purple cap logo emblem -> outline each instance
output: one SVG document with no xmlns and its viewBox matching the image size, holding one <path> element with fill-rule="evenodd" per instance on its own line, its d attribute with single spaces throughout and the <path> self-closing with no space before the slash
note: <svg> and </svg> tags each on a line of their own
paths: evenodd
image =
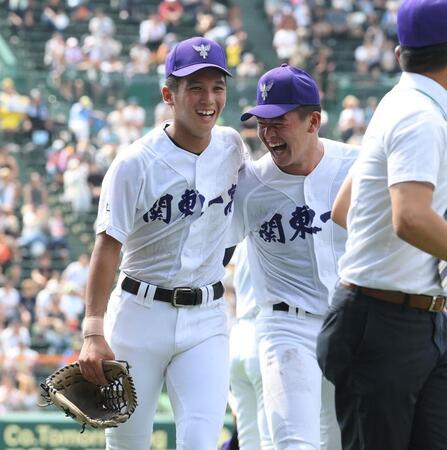
<svg viewBox="0 0 447 450">
<path fill-rule="evenodd" d="M 320 105 L 320 98 L 318 86 L 313 78 L 306 72 L 299 68 L 284 64 L 279 67 L 273 69 L 262 75 L 258 82 L 257 91 L 256 105 L 241 116 L 242 122 L 253 116 L 268 119 L 281 116 L 294 109 L 300 106 L 313 105 Z"/>
<path fill-rule="evenodd" d="M 208 45 L 201 44 L 200 46 L 196 45 L 192 45 L 193 49 L 197 51 L 203 59 L 206 59 L 208 56 L 208 52 L 210 51 L 211 47 L 212 46 Z"/>
<path fill-rule="evenodd" d="M 274 83 L 273 84 L 273 81 L 267 85 L 266 83 L 262 83 L 260 89 L 263 102 L 264 100 L 265 102 L 268 96 L 268 93 L 271 89 Z"/>
<path fill-rule="evenodd" d="M 166 78 L 172 75 L 178 77 L 184 77 L 205 68 L 215 68 L 225 73 L 226 75 L 231 76 L 227 66 L 225 51 L 216 41 L 202 37 L 194 37 L 180 42 L 174 47 L 166 57 L 165 66 L 165 70 Z"/>
</svg>

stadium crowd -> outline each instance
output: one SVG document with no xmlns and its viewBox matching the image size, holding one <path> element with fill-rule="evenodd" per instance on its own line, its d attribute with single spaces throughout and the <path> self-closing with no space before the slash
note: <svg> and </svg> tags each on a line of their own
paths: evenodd
<svg viewBox="0 0 447 450">
<path fill-rule="evenodd" d="M 127 0 L 110 0 L 113 18 L 103 8 L 92 8 L 93 3 L 83 0 L 47 0 L 43 2 L 5 0 L 11 45 L 24 45 L 22 37 L 39 23 L 48 31 L 42 63 L 48 69 L 48 87 L 58 92 L 58 100 L 67 106 L 67 117 L 52 115 L 47 89 L 35 87 L 27 92 L 17 89 L 12 78 L 4 78 L 0 85 L 0 363 L 1 370 L 0 412 L 37 409 L 39 378 L 65 362 L 75 360 L 80 343 L 80 327 L 84 310 L 83 298 L 89 262 L 88 246 L 75 258 L 69 242 L 72 224 L 67 224 L 67 211 L 79 222 L 94 214 L 104 173 L 116 155 L 153 126 L 169 118 L 171 112 L 162 102 L 154 106 L 154 120 L 150 124 L 144 107 L 136 96 L 128 97 L 126 87 L 131 82 L 145 79 L 149 75 L 162 75 L 165 55 L 182 37 L 178 30 L 187 26 L 191 34 L 199 34 L 218 41 L 225 47 L 229 65 L 238 80 L 256 78 L 266 66 L 286 62 L 306 68 L 314 74 L 322 90 L 323 98 L 334 99 L 336 90 L 333 75 L 338 69 L 332 45 L 351 36 L 362 42 L 350 55 L 354 72 L 378 79 L 381 73 L 393 73 L 397 70 L 394 56 L 396 12 L 397 1 L 371 0 L 265 0 L 265 11 L 270 24 L 277 61 L 261 61 L 255 54 L 252 40 L 244 29 L 241 11 L 237 1 L 183 0 L 162 0 L 156 9 L 148 10 L 146 3 Z M 359 142 L 377 103 L 376 96 L 364 101 L 351 94 L 344 98 L 340 115 L 328 129 L 346 142 Z M 248 121 L 240 130 L 252 152 L 260 151 L 256 136 L 256 123 Z M 136 22 L 133 42 L 124 44 L 117 33 L 117 22 Z M 27 155 L 42 162 L 43 171 L 25 170 L 23 159 Z M 70 33 L 76 23 L 87 23 L 87 32 L 80 37 Z"/>
</svg>

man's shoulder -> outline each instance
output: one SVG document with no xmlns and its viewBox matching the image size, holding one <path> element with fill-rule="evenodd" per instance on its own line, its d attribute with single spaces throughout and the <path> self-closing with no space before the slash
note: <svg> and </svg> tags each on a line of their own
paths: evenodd
<svg viewBox="0 0 447 450">
<path fill-rule="evenodd" d="M 162 128 L 156 127 L 119 152 L 118 158 L 125 161 L 134 162 L 141 161 L 139 162 L 150 163 L 163 158 L 163 155 L 168 154 L 167 147 L 172 143 L 166 136 Z"/>
<path fill-rule="evenodd" d="M 323 144 L 325 153 L 331 158 L 352 160 L 354 161 L 358 156 L 360 152 L 360 146 L 345 143 L 325 138 L 320 138 L 320 140 Z"/>
<path fill-rule="evenodd" d="M 268 186 L 268 180 L 271 175 L 269 170 L 272 163 L 270 155 L 267 154 L 255 161 L 248 160 L 244 162 L 244 164 L 239 174 L 239 183 L 247 190 L 253 190 L 261 186 Z"/>
<path fill-rule="evenodd" d="M 233 128 L 228 126 L 217 125 L 213 128 L 212 135 L 212 140 L 213 144 L 223 143 L 231 145 L 235 145 L 243 148 L 243 142 L 241 137 L 238 131 Z"/>
</svg>

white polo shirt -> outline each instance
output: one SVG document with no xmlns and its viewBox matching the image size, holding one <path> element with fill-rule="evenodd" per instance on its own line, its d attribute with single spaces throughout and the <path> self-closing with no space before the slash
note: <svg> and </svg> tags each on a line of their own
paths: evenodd
<svg viewBox="0 0 447 450">
<path fill-rule="evenodd" d="M 373 117 L 363 141 L 363 147 L 353 176 L 352 197 L 348 218 L 348 238 L 345 255 L 340 260 L 340 278 L 362 286 L 387 290 L 398 290 L 403 292 L 435 295 L 442 292 L 436 266 L 436 259 L 398 238 L 393 229 L 391 205 L 388 187 L 397 183 L 414 181 L 431 183 L 434 187 L 432 208 L 442 216 L 447 206 L 447 91 L 439 84 L 427 77 L 411 73 L 403 73 L 399 82 L 381 101 Z"/>
<path fill-rule="evenodd" d="M 180 287 L 199 287 L 217 282 L 224 274 L 223 259 L 225 248 L 225 235 L 231 221 L 233 209 L 233 199 L 237 183 L 238 173 L 246 156 L 246 151 L 240 135 L 231 128 L 218 126 L 214 127 L 210 144 L 199 156 L 176 146 L 166 134 L 164 127 L 160 125 L 119 154 L 105 175 L 100 198 L 96 233 L 105 232 L 123 244 L 123 256 L 120 269 L 131 277 L 159 286 L 169 288 Z"/>
<path fill-rule="evenodd" d="M 235 198 L 235 211 L 229 237 L 229 246 L 235 245 L 247 236 L 248 242 L 250 274 L 257 304 L 261 307 L 283 302 L 316 314 L 324 314 L 328 306 L 328 297 L 334 289 L 338 279 L 337 270 L 338 259 L 344 251 L 346 232 L 329 218 L 333 202 L 341 184 L 358 154 L 358 148 L 326 139 L 321 139 L 324 146 L 324 155 L 315 169 L 306 177 L 292 175 L 282 172 L 274 163 L 269 153 L 253 163 L 245 166 L 241 173 Z"/>
</svg>

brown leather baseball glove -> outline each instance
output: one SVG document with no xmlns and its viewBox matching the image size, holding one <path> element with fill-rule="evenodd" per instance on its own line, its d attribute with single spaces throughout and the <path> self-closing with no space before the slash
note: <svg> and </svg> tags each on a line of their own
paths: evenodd
<svg viewBox="0 0 447 450">
<path fill-rule="evenodd" d="M 46 401 L 45 406 L 53 404 L 65 412 L 67 416 L 71 417 L 82 425 L 82 433 L 86 426 L 94 428 L 102 428 L 115 427 L 129 419 L 138 404 L 134 384 L 129 372 L 129 366 L 126 361 L 105 360 L 102 365 L 108 384 L 104 385 L 97 385 L 88 381 L 82 376 L 79 364 L 75 363 L 65 366 L 51 374 L 41 385 L 42 391 L 41 395 Z"/>
</svg>

